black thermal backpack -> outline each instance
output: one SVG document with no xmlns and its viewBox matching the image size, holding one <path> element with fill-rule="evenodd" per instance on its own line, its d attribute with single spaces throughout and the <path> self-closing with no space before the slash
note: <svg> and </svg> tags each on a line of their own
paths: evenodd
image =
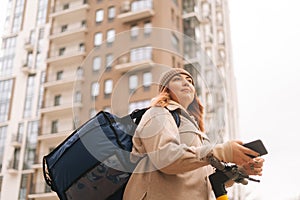
<svg viewBox="0 0 300 200">
<path fill-rule="evenodd" d="M 122 200 L 124 189 L 136 164 L 132 163 L 129 158 L 132 147 L 132 136 L 143 115 L 148 108 L 133 111 L 132 113 L 123 117 L 118 117 L 108 112 L 101 111 L 76 130 L 61 143 L 52 151 L 47 155 L 43 157 L 43 174 L 46 182 L 61 200 L 80 200 L 84 199 L 89 200 Z M 178 127 L 180 124 L 180 119 L 179 114 L 175 111 L 170 111 Z"/>
</svg>

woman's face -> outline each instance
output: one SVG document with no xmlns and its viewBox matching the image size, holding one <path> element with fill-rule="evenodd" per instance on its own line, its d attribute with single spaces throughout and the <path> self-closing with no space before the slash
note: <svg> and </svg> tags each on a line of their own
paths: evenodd
<svg viewBox="0 0 300 200">
<path fill-rule="evenodd" d="M 172 78 L 168 84 L 168 87 L 170 91 L 170 95 L 171 99 L 177 102 L 187 109 L 187 108 L 192 102 L 194 98 L 195 94 L 195 89 L 192 83 L 192 79 L 188 76 L 184 74 L 177 74 Z"/>
</svg>

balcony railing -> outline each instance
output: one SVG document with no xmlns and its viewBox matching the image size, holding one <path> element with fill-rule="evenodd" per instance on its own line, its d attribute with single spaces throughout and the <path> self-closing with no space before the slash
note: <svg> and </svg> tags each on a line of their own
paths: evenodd
<svg viewBox="0 0 300 200">
<path fill-rule="evenodd" d="M 79 9 L 83 7 L 83 6 L 87 7 L 88 6 L 87 1 L 88 0 L 81 0 L 77 1 L 71 1 L 71 3 L 64 4 L 60 4 L 54 7 L 52 7 L 52 14 L 55 14 L 60 13 L 66 11 Z"/>
<path fill-rule="evenodd" d="M 87 26 L 80 23 L 76 23 L 76 24 L 67 25 L 69 26 L 65 29 L 60 28 L 62 27 L 56 28 L 54 29 L 52 34 L 50 35 L 50 39 L 57 39 L 63 37 L 68 37 L 72 36 L 73 37 L 83 37 L 85 32 L 87 32 Z"/>
<path fill-rule="evenodd" d="M 145 18 L 150 17 L 154 15 L 153 4 L 152 0 L 142 0 L 140 1 L 134 1 L 131 5 L 131 9 L 129 10 L 127 5 L 122 7 L 127 7 L 125 8 L 122 9 L 123 14 L 122 12 L 118 17 L 123 23 L 127 23 L 132 21 Z M 125 3 L 127 3 L 126 1 Z"/>
<path fill-rule="evenodd" d="M 62 59 L 73 59 L 74 57 L 81 56 L 85 56 L 86 53 L 84 48 L 82 49 L 75 50 L 75 49 L 67 51 L 61 54 L 60 55 L 59 51 L 54 51 L 52 52 L 47 60 L 48 63 L 64 60 Z"/>
</svg>

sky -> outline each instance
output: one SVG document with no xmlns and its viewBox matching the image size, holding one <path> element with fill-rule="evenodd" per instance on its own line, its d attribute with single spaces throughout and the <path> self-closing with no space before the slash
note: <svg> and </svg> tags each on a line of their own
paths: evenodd
<svg viewBox="0 0 300 200">
<path fill-rule="evenodd" d="M 245 142 L 249 142 L 256 139 L 261 139 L 270 153 L 264 157 L 265 161 L 263 176 L 259 178 L 261 183 L 249 183 L 245 188 L 252 193 L 244 200 L 267 200 L 271 199 L 276 200 L 291 200 L 298 195 L 300 195 L 300 177 L 299 168 L 300 164 L 299 155 L 298 129 L 300 108 L 299 104 L 300 100 L 300 17 L 300 0 L 287 0 L 283 1 L 275 0 L 251 0 L 246 1 L 238 0 L 228 0 L 230 12 L 230 22 L 232 49 L 232 56 L 237 85 L 239 118 L 240 138 Z M 6 4 L 6 0 L 2 0 L 0 10 L 0 35 L 2 35 Z"/>
<path fill-rule="evenodd" d="M 240 135 L 242 140 L 246 142 L 261 138 L 270 154 L 264 156 L 265 162 L 263 176 L 260 177 L 261 183 L 253 183 L 248 186 L 254 188 L 253 196 L 256 195 L 255 199 L 261 199 L 288 200 L 300 194 L 299 152 L 299 118 L 300 108 L 299 104 L 300 100 L 300 56 L 299 52 L 300 42 L 300 11 L 300 0 L 287 0 L 283 1 L 275 0 L 253 0 L 249 1 L 233 0 L 228 0 L 230 12 L 230 21 L 233 64 L 237 83 Z"/>
</svg>

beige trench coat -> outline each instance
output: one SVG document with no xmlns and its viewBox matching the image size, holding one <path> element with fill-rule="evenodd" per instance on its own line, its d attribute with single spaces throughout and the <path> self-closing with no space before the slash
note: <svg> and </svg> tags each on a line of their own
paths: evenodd
<svg viewBox="0 0 300 200">
<path fill-rule="evenodd" d="M 136 131 L 133 142 L 132 160 L 143 157 L 139 162 L 126 187 L 123 200 L 166 200 L 170 199 L 175 200 L 209 200 L 213 195 L 210 183 L 207 176 L 213 173 L 213 168 L 208 164 L 205 158 L 210 149 L 205 145 L 210 143 L 205 134 L 199 131 L 198 126 L 195 121 L 185 110 L 185 109 L 175 102 L 172 102 L 167 108 L 170 110 L 180 109 L 180 126 L 178 128 L 174 119 L 167 109 L 160 107 L 152 107 L 145 113 Z"/>
</svg>

